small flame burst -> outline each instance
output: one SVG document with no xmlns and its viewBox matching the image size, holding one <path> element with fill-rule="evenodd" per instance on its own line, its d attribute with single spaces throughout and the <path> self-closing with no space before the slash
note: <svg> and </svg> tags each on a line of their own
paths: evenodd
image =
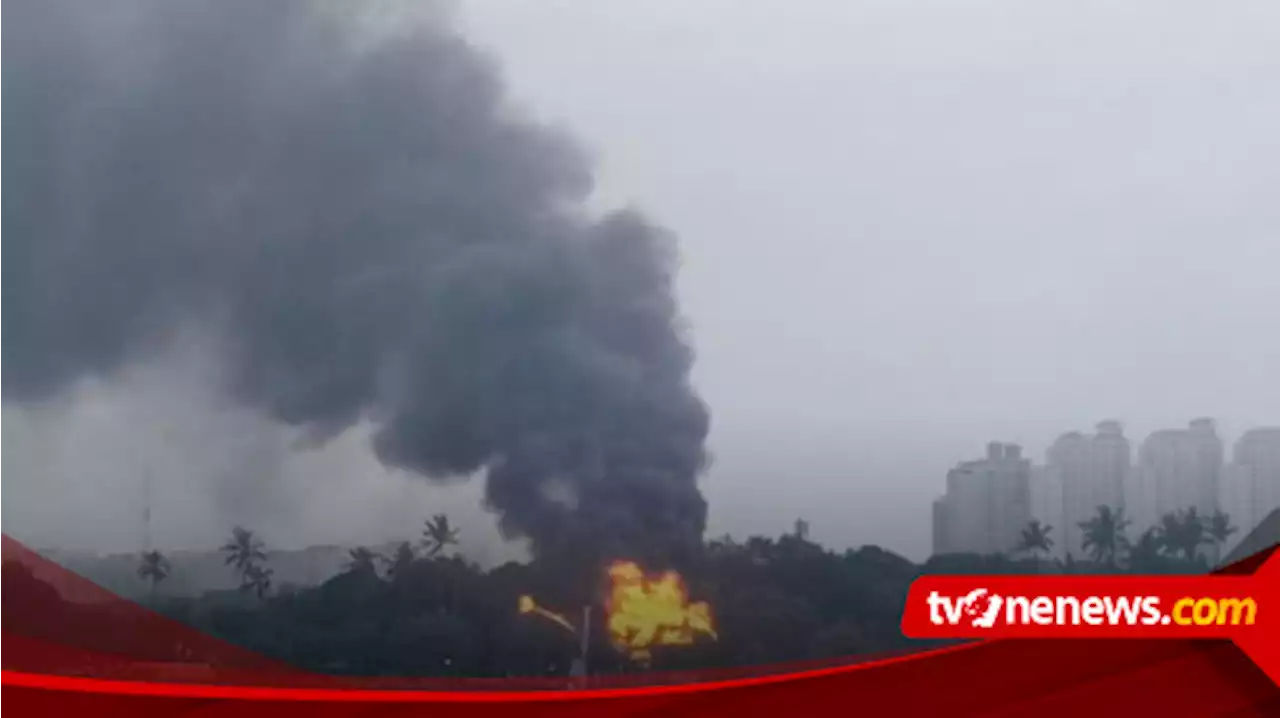
<svg viewBox="0 0 1280 718">
<path fill-rule="evenodd" d="M 657 645 L 691 645 L 698 633 L 717 638 L 709 605 L 705 602 L 688 603 L 688 591 L 680 575 L 672 570 L 655 577 L 647 577 L 636 563 L 629 561 L 616 561 L 607 569 L 612 586 L 606 602 L 607 625 L 614 645 L 620 650 L 627 651 L 634 661 L 648 661 L 651 647 Z"/>
<path fill-rule="evenodd" d="M 518 600 L 518 611 L 522 614 L 536 614 L 554 622 L 572 633 L 577 633 L 577 629 L 562 615 L 543 608 L 537 604 L 531 596 L 527 595 L 521 595 Z"/>
</svg>

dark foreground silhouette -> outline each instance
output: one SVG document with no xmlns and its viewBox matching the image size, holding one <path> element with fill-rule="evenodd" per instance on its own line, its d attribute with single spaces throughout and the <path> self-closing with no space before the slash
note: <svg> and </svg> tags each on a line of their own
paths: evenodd
<svg viewBox="0 0 1280 718">
<path fill-rule="evenodd" d="M 211 592 L 197 598 L 156 600 L 156 608 L 187 624 L 298 667 L 322 672 L 373 675 L 483 676 L 566 675 L 579 653 L 579 638 L 550 620 L 517 611 L 519 596 L 526 594 L 580 626 L 584 600 L 563 584 L 564 570 L 548 562 L 509 563 L 486 572 L 460 557 L 399 555 L 384 562 L 357 548 L 347 569 L 317 587 L 266 591 L 250 574 L 242 591 Z M 796 535 L 775 539 L 754 537 L 740 544 L 726 539 L 709 542 L 700 558 L 683 572 L 691 598 L 711 604 L 719 639 L 656 650 L 648 663 L 638 664 L 611 647 L 598 604 L 593 612 L 589 656 L 591 673 L 712 668 L 801 661 L 902 650 L 929 645 L 902 638 L 898 626 L 910 581 L 923 573 L 1201 573 L 1208 569 L 1205 561 L 1152 554 L 1124 564 L 1087 561 L 1058 562 L 965 554 L 934 557 L 921 566 L 873 545 L 837 554 Z"/>
</svg>

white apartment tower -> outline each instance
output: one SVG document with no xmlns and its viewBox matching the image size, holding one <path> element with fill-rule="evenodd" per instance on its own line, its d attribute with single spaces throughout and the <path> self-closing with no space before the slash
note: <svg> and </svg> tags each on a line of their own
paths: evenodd
<svg viewBox="0 0 1280 718">
<path fill-rule="evenodd" d="M 1115 510 L 1124 508 L 1126 503 L 1125 484 L 1131 461 L 1130 445 L 1118 421 L 1109 420 L 1098 423 L 1092 436 L 1073 431 L 1060 436 L 1047 452 L 1047 483 L 1061 487 L 1062 524 L 1054 532 L 1061 551 L 1080 556 L 1082 549 L 1083 533 L 1078 524 L 1095 516 L 1099 506 L 1107 506 Z"/>
<path fill-rule="evenodd" d="M 1154 432 L 1143 442 L 1132 478 L 1133 485 L 1129 492 L 1135 505 L 1130 513 L 1136 533 L 1158 523 L 1162 515 L 1194 507 L 1204 517 L 1218 509 L 1219 489 L 1223 472 L 1224 446 L 1211 419 L 1201 418 L 1191 421 L 1187 429 L 1167 429 Z"/>
<path fill-rule="evenodd" d="M 1016 549 L 1022 530 L 1031 518 L 1030 495 L 1030 462 L 1021 456 L 1021 448 L 1016 445 L 993 442 L 988 445 L 986 458 L 961 463 L 948 472 L 946 494 L 934 503 L 934 554 L 957 553 L 1010 553 Z"/>
<path fill-rule="evenodd" d="M 1260 524 L 1270 512 L 1280 507 L 1280 427 L 1264 427 L 1250 430 L 1241 436 L 1234 446 L 1232 461 L 1224 473 L 1219 490 L 1219 507 L 1230 515 L 1231 521 L 1238 529 L 1229 539 L 1226 546 L 1228 551 Z"/>
</svg>

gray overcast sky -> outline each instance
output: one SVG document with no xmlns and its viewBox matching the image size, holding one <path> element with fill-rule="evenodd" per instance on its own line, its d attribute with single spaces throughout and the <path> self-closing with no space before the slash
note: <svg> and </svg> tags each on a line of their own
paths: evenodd
<svg viewBox="0 0 1280 718">
<path fill-rule="evenodd" d="M 1280 423 L 1280 321 L 1280 7 L 1272 2 L 879 2 L 471 1 L 457 11 L 466 34 L 501 59 L 512 92 L 529 113 L 571 129 L 598 158 L 598 201 L 605 206 L 634 203 L 680 234 L 683 258 L 680 292 L 699 353 L 695 382 L 711 407 L 714 466 L 702 483 L 711 505 L 711 532 L 782 531 L 799 515 L 811 520 L 815 538 L 837 546 L 878 543 L 920 559 L 928 550 L 930 505 L 950 464 L 978 453 L 989 438 L 1022 442 L 1037 459 L 1057 432 L 1120 417 L 1132 439 L 1199 415 L 1216 416 L 1228 441 L 1250 426 Z M 6 531 L 52 544 L 129 548 L 136 535 L 136 458 L 120 448 L 121 417 L 169 396 L 160 386 L 198 384 L 177 370 L 152 367 L 134 383 L 90 390 L 69 415 L 23 416 L 6 407 Z M 379 469 L 352 437 L 302 459 L 291 456 L 274 430 L 221 411 L 219 432 L 249 442 L 228 445 L 219 475 L 268 470 L 284 475 L 278 485 L 314 487 L 277 532 L 279 542 L 370 541 L 413 527 L 436 506 L 465 513 L 479 495 L 474 486 L 443 491 Z M 201 503 L 191 487 L 168 489 L 169 527 L 157 517 L 157 532 L 204 543 L 224 531 L 225 518 L 274 509 L 219 506 L 220 515 L 195 521 L 179 505 Z M 183 399 L 163 423 L 202 433 L 210 420 L 206 400 Z M 90 454 L 95 471 L 113 478 L 86 495 L 77 477 Z M 146 460 L 162 467 L 188 445 L 175 440 Z"/>
<path fill-rule="evenodd" d="M 462 14 L 474 39 L 502 56 L 513 88 L 545 117 L 568 123 L 597 150 L 607 202 L 634 200 L 681 232 L 685 261 L 681 292 L 699 347 L 698 383 L 714 410 L 712 446 L 719 460 L 706 484 L 715 525 L 778 529 L 796 512 L 812 519 L 815 535 L 836 542 L 882 541 L 916 555 L 927 550 L 929 501 L 952 462 L 978 453 L 990 437 L 1022 441 L 1038 456 L 1057 433 L 1116 415 L 1136 438 L 1200 414 L 1216 415 L 1229 439 L 1250 425 L 1280 421 L 1280 336 L 1280 135 L 1280 9 L 1272 3 L 893 2 L 611 2 L 467 3 Z"/>
</svg>

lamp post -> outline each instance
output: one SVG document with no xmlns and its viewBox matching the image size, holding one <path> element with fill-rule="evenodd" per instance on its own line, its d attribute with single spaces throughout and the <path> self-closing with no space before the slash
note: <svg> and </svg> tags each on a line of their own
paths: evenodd
<svg viewBox="0 0 1280 718">
<path fill-rule="evenodd" d="M 530 596 L 521 596 L 518 603 L 520 613 L 532 613 L 540 615 L 557 624 L 579 638 L 578 646 L 579 654 L 572 662 L 569 673 L 571 678 L 585 678 L 588 674 L 588 663 L 592 605 L 588 604 L 583 605 L 583 615 L 580 627 L 575 627 L 563 617 L 540 607 Z"/>
<path fill-rule="evenodd" d="M 570 688 L 575 688 L 577 684 L 582 682 L 589 674 L 589 664 L 588 660 L 589 652 L 591 605 L 583 605 L 583 616 L 580 630 L 575 631 L 579 637 L 579 656 L 573 660 L 570 670 L 570 678 L 577 679 L 571 683 Z"/>
</svg>

